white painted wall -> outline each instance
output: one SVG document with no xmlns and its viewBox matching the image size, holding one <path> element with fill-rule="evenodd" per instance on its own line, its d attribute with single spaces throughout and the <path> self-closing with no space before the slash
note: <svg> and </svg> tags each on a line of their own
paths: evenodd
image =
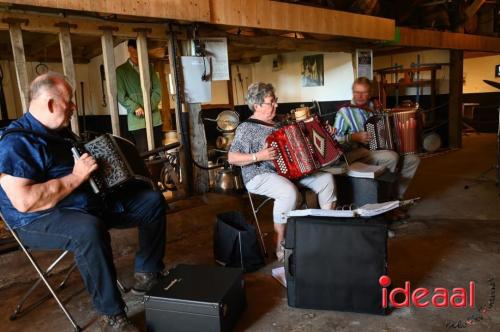
<svg viewBox="0 0 500 332">
<path fill-rule="evenodd" d="M 495 66 L 500 64 L 500 55 L 496 55 L 494 56 L 482 57 L 478 58 L 464 59 L 464 78 L 465 82 L 463 90 L 464 93 L 477 93 L 496 92 L 500 92 L 500 90 L 489 85 L 482 81 L 486 79 L 500 83 L 500 77 L 495 77 Z"/>
<path fill-rule="evenodd" d="M 352 57 L 350 53 L 324 53 L 324 86 L 312 87 L 301 87 L 301 78 L 302 62 L 303 56 L 319 54 L 318 52 L 296 52 L 282 54 L 282 66 L 280 70 L 276 71 L 272 71 L 272 62 L 276 55 L 263 56 L 260 62 L 250 65 L 240 65 L 239 69 L 243 83 L 243 90 L 238 77 L 238 70 L 237 66 L 232 66 L 234 99 L 235 103 L 240 104 L 244 104 L 243 96 L 245 95 L 248 85 L 254 82 L 261 81 L 273 84 L 280 102 L 288 102 L 340 100 L 347 100 L 351 98 L 350 86 L 354 78 L 354 74 L 352 62 Z"/>
<path fill-rule="evenodd" d="M 352 55 L 348 53 L 324 53 L 324 86 L 318 87 L 301 87 L 300 77 L 301 73 L 303 56 L 318 54 L 317 52 L 295 52 L 282 54 L 282 68 L 278 71 L 272 71 L 272 62 L 276 55 L 263 56 L 260 62 L 247 65 L 232 65 L 232 83 L 234 103 L 238 105 L 244 104 L 244 98 L 247 88 L 252 82 L 263 81 L 271 83 L 275 86 L 280 102 L 286 102 L 346 100 L 351 98 L 350 86 L 354 78 Z M 102 56 L 97 56 L 91 60 L 89 64 L 79 64 L 75 66 L 77 85 L 76 90 L 77 102 L 81 104 L 81 82 L 83 82 L 85 98 L 85 111 L 87 115 L 108 115 L 107 108 L 102 106 L 102 91 L 99 67 L 102 63 Z M 464 60 L 464 93 L 491 92 L 498 92 L 498 90 L 484 83 L 483 78 L 500 82 L 494 75 L 495 64 L 500 64 L 500 55 Z M 417 61 L 417 55 L 420 55 L 420 63 L 449 63 L 449 52 L 445 50 L 429 50 L 378 57 L 374 57 L 374 69 L 388 67 L 397 63 L 407 68 Z M 0 60 L 4 75 L 3 86 L 10 119 L 18 118 L 22 113 L 13 63 L 5 60 Z M 212 86 L 212 101 L 208 104 L 229 104 L 227 81 L 213 81 Z M 449 66 L 443 66 L 441 70 L 437 71 L 437 94 L 449 93 Z M 115 46 L 115 62 L 118 67 L 127 60 L 128 56 L 126 42 Z M 27 67 L 30 81 L 36 76 L 35 69 L 38 62 L 28 62 Z M 62 72 L 62 65 L 58 63 L 48 63 L 49 70 Z M 405 94 L 415 94 L 415 88 L 407 88 Z M 423 94 L 430 94 L 430 87 L 424 87 Z M 429 78 L 430 72 L 422 73 L 422 78 Z M 79 106 L 79 115 L 83 109 Z"/>
</svg>

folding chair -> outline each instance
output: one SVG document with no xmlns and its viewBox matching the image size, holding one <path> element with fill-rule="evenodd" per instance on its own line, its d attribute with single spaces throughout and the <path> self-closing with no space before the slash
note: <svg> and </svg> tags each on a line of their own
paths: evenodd
<svg viewBox="0 0 500 332">
<path fill-rule="evenodd" d="M 38 264 L 31 253 L 31 249 L 23 244 L 16 232 L 7 223 L 0 212 L 0 217 L 28 259 L 39 275 L 39 279 L 35 281 L 33 285 L 27 290 L 16 307 L 13 313 L 9 318 L 11 321 L 15 320 L 23 314 L 37 307 L 50 298 L 50 294 L 54 298 L 61 309 L 69 320 L 75 331 L 81 331 L 81 329 L 55 292 L 65 287 L 67 281 L 76 267 L 76 263 L 72 263 L 69 269 L 66 273 L 63 280 L 57 287 L 53 288 L 49 283 L 47 279 L 50 275 L 52 271 L 63 259 L 69 252 L 68 250 L 63 251 L 50 265 L 45 271 Z M 23 306 L 29 297 L 42 281 L 45 284 L 50 293 L 23 310 Z M 128 291 L 118 279 L 117 284 L 120 290 L 124 293 Z"/>
<path fill-rule="evenodd" d="M 272 198 L 265 196 L 254 194 L 247 191 L 248 196 L 250 203 L 254 219 L 260 239 L 262 248 L 266 258 L 268 254 L 264 243 L 263 236 L 260 228 L 260 224 L 258 218 L 258 213 L 263 206 L 267 203 L 272 200 Z M 299 191 L 303 197 L 303 201 L 306 208 L 317 208 L 317 197 L 312 191 L 307 188 L 300 186 L 298 186 Z M 253 200 L 258 197 L 262 197 L 263 201 L 258 205 Z"/>
<path fill-rule="evenodd" d="M 271 197 L 261 196 L 262 195 L 253 194 L 247 191 L 248 196 L 251 206 L 252 211 L 259 236 L 262 248 L 265 256 L 267 257 L 268 255 L 266 247 L 263 239 L 263 235 L 260 228 L 260 225 L 257 214 L 264 205 L 272 199 Z M 255 203 L 254 203 L 252 195 L 257 196 L 265 197 L 264 199 L 257 207 Z"/>
</svg>

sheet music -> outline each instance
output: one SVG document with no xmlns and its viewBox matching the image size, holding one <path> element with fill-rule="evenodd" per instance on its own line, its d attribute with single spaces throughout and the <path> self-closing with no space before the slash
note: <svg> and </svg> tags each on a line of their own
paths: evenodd
<svg viewBox="0 0 500 332">
<path fill-rule="evenodd" d="M 314 209 L 294 210 L 289 212 L 287 216 L 289 217 L 308 216 L 331 217 L 350 218 L 359 216 L 364 217 L 369 217 L 376 216 L 394 209 L 400 206 L 400 200 L 391 201 L 380 203 L 370 204 L 366 204 L 359 208 L 351 210 L 334 210 Z"/>
<path fill-rule="evenodd" d="M 286 282 L 285 268 L 283 267 L 277 267 L 279 268 L 272 269 L 272 276 L 282 285 L 286 288 L 287 287 Z"/>
</svg>

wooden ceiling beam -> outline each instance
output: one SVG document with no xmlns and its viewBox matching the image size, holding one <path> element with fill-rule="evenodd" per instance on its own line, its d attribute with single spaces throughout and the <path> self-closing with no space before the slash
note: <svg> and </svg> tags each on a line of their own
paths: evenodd
<svg viewBox="0 0 500 332">
<path fill-rule="evenodd" d="M 391 43 L 391 45 L 407 46 L 412 47 L 419 47 L 435 49 L 451 49 L 469 51 L 479 51 L 500 53 L 500 38 L 475 35 L 461 33 L 443 32 L 430 30 L 406 28 L 407 27 L 399 27 L 400 33 L 400 37 L 398 41 Z"/>
<path fill-rule="evenodd" d="M 36 40 L 35 42 L 31 42 L 26 45 L 25 49 L 27 54 L 32 55 L 37 55 L 43 51 L 59 43 L 58 36 L 54 34 L 49 34 L 51 35 L 45 35 L 37 39 Z"/>
<path fill-rule="evenodd" d="M 81 57 L 89 59 L 89 60 L 97 56 L 102 55 L 102 43 L 100 40 L 96 40 L 96 41 L 86 45 L 84 47 L 81 54 Z M 115 47 L 122 42 L 122 40 L 114 38 L 113 41 L 113 47 Z"/>
<path fill-rule="evenodd" d="M 395 24 L 394 20 L 333 10 L 267 0 L 238 1 L 232 0 L 211 0 L 211 22 L 215 24 L 285 31 L 363 38 L 378 40 L 393 40 L 395 31 Z"/>
<path fill-rule="evenodd" d="M 347 52 L 353 50 L 354 48 L 353 44 L 348 42 L 319 41 L 308 39 L 298 39 L 283 37 L 272 36 L 254 37 L 248 37 L 228 36 L 228 43 L 230 47 L 250 49 L 268 49 L 274 51 L 274 53 L 296 51 L 307 51 L 330 52 L 335 52 L 342 51 Z"/>
<path fill-rule="evenodd" d="M 61 58 L 60 53 L 56 55 L 52 54 L 45 57 L 26 55 L 25 58 L 27 62 L 39 62 L 41 61 L 45 63 L 61 63 Z M 89 59 L 78 56 L 73 56 L 73 62 L 76 64 L 89 64 Z M 12 54 L 5 52 L 1 52 L 0 55 L 0 60 L 4 60 L 13 61 L 13 57 Z"/>
<path fill-rule="evenodd" d="M 26 23 L 21 26 L 23 31 L 29 31 L 43 33 L 57 34 L 59 30 L 58 24 L 65 23 L 70 23 L 73 27 L 69 30 L 73 34 L 87 35 L 100 37 L 102 34 L 102 26 L 108 26 L 115 28 L 113 35 L 124 39 L 137 38 L 137 32 L 133 29 L 140 28 L 149 28 L 148 39 L 168 41 L 168 27 L 164 24 L 128 23 L 109 22 L 104 20 L 89 17 L 87 18 L 69 16 L 63 17 L 57 15 L 26 13 L 0 11 L 0 30 L 8 30 L 8 24 L 5 22 L 11 19 L 21 20 Z M 185 33 L 179 33 L 179 39 L 185 38 Z"/>
<path fill-rule="evenodd" d="M 471 4 L 469 5 L 465 11 L 465 14 L 467 18 L 470 18 L 476 14 L 484 3 L 487 1 L 485 0 L 476 0 Z"/>
<path fill-rule="evenodd" d="M 52 0 L 8 0 L 6 1 L 2 0 L 0 3 L 45 7 L 65 10 L 86 11 L 94 13 L 100 13 L 124 15 L 128 15 L 142 17 L 149 17 L 200 22 L 210 22 L 210 0 L 192 0 L 188 1 L 172 0 L 151 1 L 145 0 L 102 0 L 98 1 Z"/>
</svg>

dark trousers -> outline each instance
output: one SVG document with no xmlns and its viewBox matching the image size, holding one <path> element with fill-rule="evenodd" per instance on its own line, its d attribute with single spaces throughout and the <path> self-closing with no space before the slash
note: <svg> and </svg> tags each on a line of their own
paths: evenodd
<svg viewBox="0 0 500 332">
<path fill-rule="evenodd" d="M 61 249 L 68 250 L 74 253 L 76 262 L 86 287 L 92 299 L 95 308 L 100 314 L 115 315 L 123 312 L 125 305 L 116 283 L 117 277 L 113 259 L 109 232 L 109 228 L 129 228 L 137 225 L 139 233 L 139 248 L 136 253 L 135 264 L 135 272 L 158 272 L 164 269 L 163 259 L 165 252 L 166 226 L 166 219 L 165 215 L 166 203 L 161 193 L 148 189 L 140 188 L 132 192 L 129 190 L 118 193 L 112 199 L 113 208 L 101 214 L 97 213 L 92 214 L 82 210 L 63 208 L 57 208 L 47 215 L 31 223 L 16 230 L 25 245 L 34 249 Z"/>
<path fill-rule="evenodd" d="M 147 152 L 150 149 L 148 149 L 146 129 L 138 129 L 140 130 L 135 130 L 131 131 L 131 132 L 134 137 L 135 142 L 137 150 L 141 153 Z M 162 145 L 163 134 L 162 129 L 162 125 L 157 126 L 153 127 L 154 141 L 155 148 L 161 147 Z"/>
</svg>

